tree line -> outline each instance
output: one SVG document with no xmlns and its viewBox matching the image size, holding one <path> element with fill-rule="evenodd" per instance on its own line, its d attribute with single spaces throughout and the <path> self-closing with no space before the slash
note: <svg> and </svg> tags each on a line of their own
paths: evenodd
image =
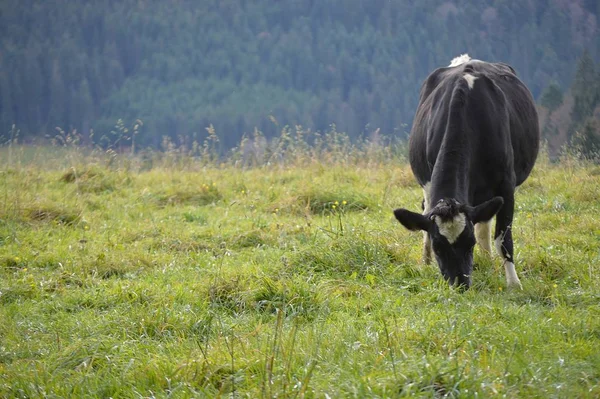
<svg viewBox="0 0 600 399">
<path fill-rule="evenodd" d="M 551 156 L 558 156 L 566 145 L 578 151 L 585 157 L 600 160 L 600 63 L 595 63 L 589 51 L 585 50 L 578 60 L 575 75 L 571 84 L 564 92 L 556 82 L 551 82 L 541 94 L 539 104 L 542 135 L 549 148 Z"/>
<path fill-rule="evenodd" d="M 579 0 L 545 0 L 535 1 L 487 0 L 475 3 L 464 0 L 395 0 L 252 0 L 130 0 L 82 1 L 4 0 L 0 6 L 0 127 L 4 133 L 15 123 L 26 140 L 55 134 L 55 128 L 76 129 L 89 141 L 113 130 L 117 120 L 143 120 L 137 139 L 140 146 L 159 146 L 164 136 L 174 139 L 205 134 L 205 127 L 212 124 L 221 138 L 221 146 L 232 147 L 257 127 L 267 138 L 278 134 L 283 126 L 300 124 L 315 131 L 325 131 L 332 124 L 355 139 L 378 129 L 386 135 L 404 136 L 412 120 L 420 84 L 432 69 L 448 64 L 453 57 L 468 51 L 475 59 L 510 62 L 538 100 L 551 89 L 564 94 L 570 86 L 585 91 L 574 78 L 584 49 L 591 49 L 586 57 L 592 60 L 598 56 L 600 38 L 596 24 L 600 2 Z M 582 122 L 579 113 L 573 119 Z"/>
</svg>

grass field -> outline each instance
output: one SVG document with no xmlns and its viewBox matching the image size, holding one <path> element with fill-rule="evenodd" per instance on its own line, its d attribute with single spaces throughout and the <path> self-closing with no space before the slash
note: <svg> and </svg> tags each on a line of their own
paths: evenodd
<svg viewBox="0 0 600 399">
<path fill-rule="evenodd" d="M 393 397 L 600 397 L 600 167 L 566 157 L 554 165 L 542 155 L 530 179 L 518 190 L 514 228 L 516 265 L 524 290 L 507 290 L 499 257 L 488 258 L 476 248 L 472 289 L 462 294 L 446 286 L 435 266 L 421 265 L 421 235 L 404 230 L 393 218 L 394 207 L 420 210 L 421 192 L 402 157 L 382 160 L 340 156 L 244 168 L 231 162 L 210 165 L 184 156 L 128 157 L 84 153 L 80 149 L 3 147 L 0 156 L 0 397 L 120 397 L 280 397 L 284 398 Z"/>
</svg>

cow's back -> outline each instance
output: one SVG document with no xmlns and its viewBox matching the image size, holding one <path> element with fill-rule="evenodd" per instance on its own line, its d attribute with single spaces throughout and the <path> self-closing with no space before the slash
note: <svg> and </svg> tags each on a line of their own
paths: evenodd
<svg viewBox="0 0 600 399">
<path fill-rule="evenodd" d="M 509 110 L 511 142 L 514 154 L 514 168 L 516 179 L 516 185 L 523 183 L 530 173 L 535 163 L 539 150 L 540 135 L 538 117 L 537 112 L 533 98 L 530 92 L 527 88 L 517 77 L 514 73 L 505 73 L 507 74 L 495 75 L 491 77 L 494 82 L 502 91 L 507 99 L 506 104 Z"/>
<path fill-rule="evenodd" d="M 452 93 L 466 73 L 476 79 L 471 81 L 471 96 L 484 96 L 467 104 L 466 113 L 479 118 L 488 118 L 487 125 L 484 120 L 482 129 L 471 128 L 470 134 L 480 135 L 474 141 L 479 147 L 471 150 L 467 156 L 488 158 L 488 164 L 496 161 L 498 168 L 512 168 L 514 172 L 515 185 L 521 184 L 527 177 L 533 168 L 539 148 L 539 131 L 537 114 L 532 96 L 523 83 L 519 80 L 511 67 L 505 64 L 473 60 L 455 67 L 439 68 L 430 75 L 423 84 L 409 142 L 409 157 L 412 169 L 421 185 L 430 181 L 446 128 L 451 105 Z M 494 141 L 488 140 L 486 134 L 505 135 Z M 508 148 L 503 147 L 497 140 L 503 141 Z M 494 157 L 489 160 L 489 154 L 493 150 Z M 482 153 L 477 153 L 477 148 L 482 149 Z M 499 126 L 504 126 L 497 132 Z M 485 148 L 491 145 L 495 148 Z"/>
</svg>

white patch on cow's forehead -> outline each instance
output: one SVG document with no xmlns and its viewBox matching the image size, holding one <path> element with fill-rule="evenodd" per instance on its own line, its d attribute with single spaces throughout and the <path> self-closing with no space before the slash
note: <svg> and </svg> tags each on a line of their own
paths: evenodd
<svg viewBox="0 0 600 399">
<path fill-rule="evenodd" d="M 435 223 L 437 224 L 440 234 L 446 238 L 450 244 L 453 244 L 458 238 L 463 231 L 466 225 L 466 218 L 464 213 L 460 213 L 451 220 L 447 221 L 442 221 L 440 217 L 435 217 Z"/>
<path fill-rule="evenodd" d="M 454 67 L 462 64 L 467 62 L 471 60 L 471 57 L 467 54 L 463 54 L 459 56 L 454 58 L 451 62 L 449 66 L 450 67 Z"/>
<path fill-rule="evenodd" d="M 478 78 L 468 73 L 463 76 L 463 77 L 467 82 L 469 89 L 472 89 L 476 79 Z"/>
</svg>

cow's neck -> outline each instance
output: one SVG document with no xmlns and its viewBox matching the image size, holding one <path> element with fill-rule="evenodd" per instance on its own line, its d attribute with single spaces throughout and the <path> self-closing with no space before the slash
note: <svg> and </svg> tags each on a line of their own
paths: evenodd
<svg viewBox="0 0 600 399">
<path fill-rule="evenodd" d="M 449 128 L 445 136 L 438 154 L 432 174 L 431 185 L 431 204 L 437 203 L 440 199 L 449 198 L 453 198 L 462 203 L 468 203 L 468 192 L 469 160 L 470 158 L 468 141 L 466 135 L 461 131 L 456 131 L 451 133 Z"/>
</svg>

